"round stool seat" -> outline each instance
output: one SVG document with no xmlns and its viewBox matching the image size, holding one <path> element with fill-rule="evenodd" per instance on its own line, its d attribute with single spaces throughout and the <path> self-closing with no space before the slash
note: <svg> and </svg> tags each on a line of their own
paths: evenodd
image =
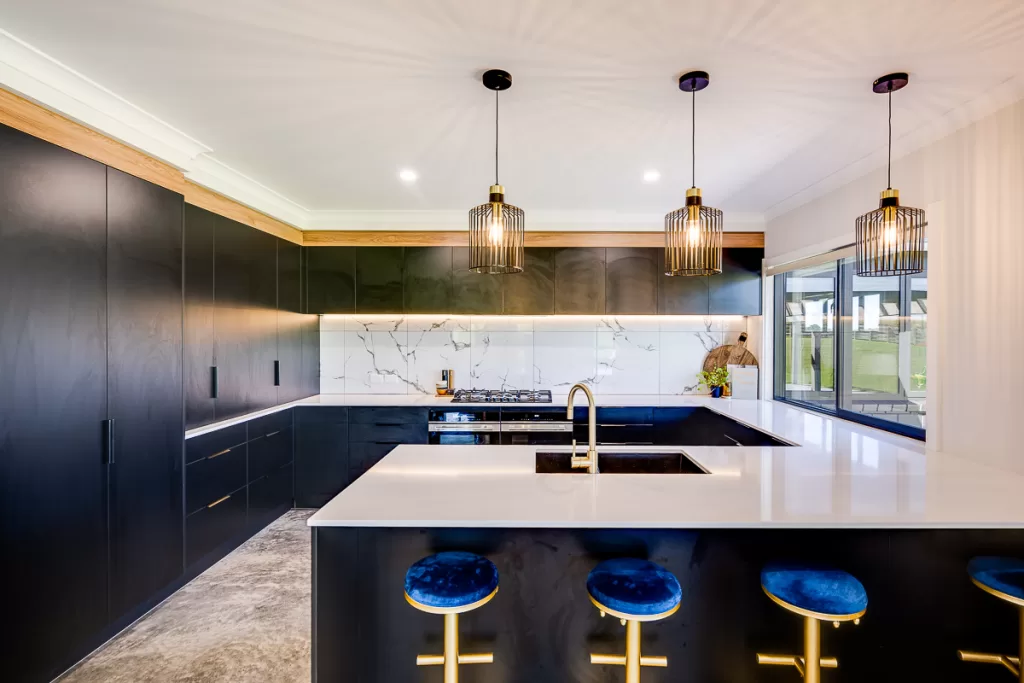
<svg viewBox="0 0 1024 683">
<path fill-rule="evenodd" d="M 637 621 L 651 621 L 667 617 L 679 608 L 682 593 L 680 584 L 671 572 L 649 561 L 629 558 L 618 558 L 601 562 L 590 573 L 587 580 L 587 588 L 592 600 L 599 609 L 616 617 Z"/>
<path fill-rule="evenodd" d="M 762 570 L 761 579 L 763 590 L 774 601 L 789 610 L 802 615 L 830 621 L 847 621 L 856 619 L 865 613 L 868 602 L 866 592 L 862 584 L 850 574 L 841 570 L 803 565 L 779 565 L 770 565 Z"/>
<path fill-rule="evenodd" d="M 458 613 L 474 609 L 493 597 L 498 587 L 498 572 L 494 564 L 485 557 L 465 552 L 442 552 L 419 560 L 408 569 L 405 579 L 405 592 L 407 600 L 415 607 L 424 611 L 442 613 L 449 612 Z"/>
<path fill-rule="evenodd" d="M 974 558 L 968 563 L 968 573 L 974 583 L 982 589 L 1004 600 L 1020 606 L 1024 606 L 1024 560 L 1011 558 L 982 556 Z"/>
</svg>

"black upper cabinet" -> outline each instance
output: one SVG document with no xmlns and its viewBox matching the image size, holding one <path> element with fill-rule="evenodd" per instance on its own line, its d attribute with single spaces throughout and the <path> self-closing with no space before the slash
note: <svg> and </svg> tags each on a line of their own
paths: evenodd
<svg viewBox="0 0 1024 683">
<path fill-rule="evenodd" d="M 555 314 L 605 314 L 606 288 L 606 248 L 560 248 L 555 250 Z"/>
<path fill-rule="evenodd" d="M 647 248 L 606 248 L 607 269 L 606 274 L 606 301 L 605 312 L 611 314 L 653 314 L 658 312 L 658 258 L 659 250 Z"/>
<path fill-rule="evenodd" d="M 522 273 L 500 276 L 503 293 L 503 313 L 510 315 L 549 315 L 554 313 L 554 248 L 525 248 L 524 269 Z"/>
<path fill-rule="evenodd" d="M 401 312 L 403 308 L 403 271 L 404 247 L 356 247 L 356 313 L 388 313 Z"/>
<path fill-rule="evenodd" d="M 114 462 L 110 470 L 110 498 L 111 562 L 110 589 L 111 621 L 115 621 L 165 586 L 171 583 L 182 571 L 182 465 L 183 443 L 182 366 L 182 196 L 115 169 L 107 169 L 108 357 L 108 389 L 109 415 L 114 421 Z"/>
<path fill-rule="evenodd" d="M 405 266 L 404 271 L 404 312 L 409 313 L 446 313 L 452 309 L 452 283 L 453 251 L 451 247 L 404 247 Z"/>
<path fill-rule="evenodd" d="M 278 239 L 278 300 L 277 322 L 278 350 L 277 355 L 278 365 L 278 401 L 283 403 L 299 399 L 305 395 L 302 386 L 302 339 L 303 325 L 307 316 L 302 313 L 301 288 L 301 266 L 302 248 L 298 245 Z"/>
<path fill-rule="evenodd" d="M 184 331 L 186 430 L 214 422 L 216 418 L 215 401 L 212 390 L 212 367 L 216 365 L 214 353 L 215 346 L 214 331 L 215 310 L 214 291 L 214 238 L 218 217 L 213 213 L 186 203 L 184 210 Z"/>
<path fill-rule="evenodd" d="M 761 276 L 763 249 L 757 248 L 734 248 L 723 250 L 723 273 L 710 277 L 710 314 L 761 315 Z"/>
<path fill-rule="evenodd" d="M 216 363 L 218 371 L 216 412 L 218 419 L 227 419 L 247 413 L 252 389 L 250 351 L 251 342 L 250 285 L 251 270 L 248 264 L 250 246 L 248 234 L 254 229 L 218 215 L 216 223 L 215 246 L 215 288 L 216 296 L 215 329 Z"/>
<path fill-rule="evenodd" d="M 83 641 L 104 627 L 107 611 L 107 577 L 105 483 L 101 431 L 106 414 L 106 260 L 105 256 L 106 168 L 98 163 L 5 126 L 0 126 L 0 377 L 4 378 L 0 399 L 0 595 L 7 627 L 0 644 L 5 679 L 15 681 L 49 680 L 80 656 Z"/>
<path fill-rule="evenodd" d="M 262 231 L 249 228 L 245 234 L 247 263 L 250 273 L 250 303 L 248 311 L 250 350 L 250 388 L 248 410 L 259 410 L 271 407 L 278 403 L 278 391 L 275 382 L 275 363 L 278 359 L 278 348 L 277 285 L 278 281 L 277 260 L 277 238 Z"/>
<path fill-rule="evenodd" d="M 709 276 L 668 276 L 664 274 L 666 269 L 663 250 L 658 250 L 659 254 L 658 267 L 659 278 L 658 289 L 658 314 L 707 315 L 709 311 Z"/>
<path fill-rule="evenodd" d="M 306 307 L 305 312 L 319 314 L 346 314 L 355 312 L 356 271 L 356 248 L 338 247 L 326 247 L 312 248 L 308 247 L 303 249 L 305 256 Z"/>
<path fill-rule="evenodd" d="M 502 283 L 505 276 L 481 274 L 469 270 L 469 248 L 453 248 L 453 305 L 450 311 L 456 314 L 500 314 L 502 310 Z"/>
</svg>

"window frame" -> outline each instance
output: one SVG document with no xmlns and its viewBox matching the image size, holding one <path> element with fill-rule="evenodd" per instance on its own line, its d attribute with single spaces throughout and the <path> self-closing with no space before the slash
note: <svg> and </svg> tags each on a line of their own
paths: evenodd
<svg viewBox="0 0 1024 683">
<path fill-rule="evenodd" d="M 852 292 L 854 265 L 840 256 L 834 260 L 837 274 L 833 293 L 836 307 L 835 333 L 833 337 L 833 364 L 835 395 L 832 409 L 813 403 L 787 397 L 785 393 L 786 363 L 786 324 L 785 287 L 786 279 L 793 270 L 774 274 L 774 310 L 773 331 L 774 349 L 773 378 L 773 400 L 792 405 L 814 412 L 828 415 L 903 436 L 923 441 L 926 437 L 926 429 L 878 418 L 843 408 L 842 401 L 847 384 L 850 380 L 847 353 L 852 354 L 852 349 L 847 348 L 847 328 L 851 323 Z M 911 278 L 920 276 L 904 275 L 899 277 L 901 316 L 901 331 L 910 326 Z"/>
</svg>

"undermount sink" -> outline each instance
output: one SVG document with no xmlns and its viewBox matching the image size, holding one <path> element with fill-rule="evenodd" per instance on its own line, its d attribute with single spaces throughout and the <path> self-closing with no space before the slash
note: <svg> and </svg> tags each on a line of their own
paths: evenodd
<svg viewBox="0 0 1024 683">
<path fill-rule="evenodd" d="M 692 460 L 681 450 L 675 450 L 641 452 L 621 451 L 598 451 L 599 473 L 610 474 L 705 474 L 709 473 Z M 536 455 L 536 473 L 564 473 L 587 474 L 587 468 L 575 469 L 571 467 L 571 452 L 567 450 L 561 451 L 539 451 Z M 578 454 L 585 455 L 585 450 Z"/>
</svg>

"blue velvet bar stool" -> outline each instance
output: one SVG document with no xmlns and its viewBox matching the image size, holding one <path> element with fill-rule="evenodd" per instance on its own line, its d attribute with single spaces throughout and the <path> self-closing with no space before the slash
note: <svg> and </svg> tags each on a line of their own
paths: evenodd
<svg viewBox="0 0 1024 683">
<path fill-rule="evenodd" d="M 1002 665 L 1014 675 L 1020 683 L 1024 683 L 1024 668 L 1021 664 L 1024 657 L 1024 560 L 999 557 L 977 557 L 968 562 L 968 575 L 976 586 L 996 597 L 1015 606 L 1019 613 L 1018 656 L 1000 655 L 961 650 L 957 652 L 962 661 L 997 664 Z"/>
<path fill-rule="evenodd" d="M 498 591 L 499 572 L 491 561 L 481 556 L 465 552 L 442 552 L 419 560 L 410 567 L 405 576 L 405 599 L 415 608 L 425 612 L 444 615 L 444 651 L 442 655 L 417 655 L 417 666 L 439 665 L 444 667 L 444 683 L 458 683 L 458 664 L 478 664 L 493 663 L 493 653 L 475 654 L 460 654 L 459 649 L 458 622 L 459 614 L 475 610 L 492 600 Z"/>
<path fill-rule="evenodd" d="M 821 622 L 832 622 L 837 629 L 842 621 L 858 624 L 862 615 L 866 612 L 868 601 L 864 587 L 855 577 L 841 570 L 803 565 L 776 564 L 765 567 L 761 574 L 762 588 L 770 599 L 787 610 L 804 617 L 804 656 L 757 654 L 758 664 L 794 665 L 807 683 L 821 683 L 821 668 L 836 668 L 838 664 L 836 657 L 821 657 Z"/>
<path fill-rule="evenodd" d="M 626 627 L 626 655 L 591 654 L 591 664 L 623 665 L 626 670 L 626 683 L 639 683 L 641 666 L 667 667 L 667 657 L 641 656 L 641 623 L 664 619 L 677 611 L 681 602 L 681 587 L 675 576 L 667 570 L 649 561 L 627 558 L 618 558 L 601 562 L 589 573 L 587 587 L 590 598 L 603 617 L 608 614 L 619 618 Z"/>
</svg>

